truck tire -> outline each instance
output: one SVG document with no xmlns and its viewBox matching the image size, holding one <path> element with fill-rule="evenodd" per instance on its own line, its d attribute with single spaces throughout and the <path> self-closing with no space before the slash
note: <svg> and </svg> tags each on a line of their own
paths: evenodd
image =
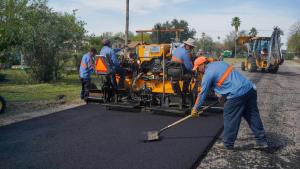
<svg viewBox="0 0 300 169">
<path fill-rule="evenodd" d="M 279 69 L 279 66 L 276 66 L 273 70 L 272 74 L 273 73 L 277 73 Z"/>
<path fill-rule="evenodd" d="M 3 97 L 0 96 L 0 114 L 5 112 L 6 106 L 6 102 Z"/>
<path fill-rule="evenodd" d="M 248 65 L 248 71 L 251 72 L 255 72 L 257 70 L 256 59 L 253 57 L 249 57 L 248 59 L 248 63 L 249 67 Z"/>
<path fill-rule="evenodd" d="M 279 68 L 279 66 L 277 65 L 273 66 L 271 66 L 268 68 L 268 72 L 273 73 L 277 73 Z"/>
<path fill-rule="evenodd" d="M 245 62 L 241 62 L 241 70 L 244 71 L 245 71 Z"/>
</svg>

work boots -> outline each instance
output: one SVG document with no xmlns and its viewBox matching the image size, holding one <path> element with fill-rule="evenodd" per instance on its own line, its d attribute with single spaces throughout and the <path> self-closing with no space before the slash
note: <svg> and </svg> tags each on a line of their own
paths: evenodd
<svg viewBox="0 0 300 169">
<path fill-rule="evenodd" d="M 215 146 L 216 148 L 226 150 L 234 150 L 234 147 L 227 147 L 222 143 L 216 143 Z"/>
<path fill-rule="evenodd" d="M 267 143 L 263 143 L 261 144 L 255 144 L 253 148 L 256 149 L 262 150 L 263 149 L 268 149 L 268 144 Z"/>
</svg>

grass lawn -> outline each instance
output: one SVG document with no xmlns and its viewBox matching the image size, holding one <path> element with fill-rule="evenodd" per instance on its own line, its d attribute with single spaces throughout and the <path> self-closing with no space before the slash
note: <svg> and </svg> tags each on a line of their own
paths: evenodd
<svg viewBox="0 0 300 169">
<path fill-rule="evenodd" d="M 57 82 L 47 83 L 35 84 L 30 82 L 29 77 L 24 70 L 1 70 L 0 73 L 5 76 L 5 80 L 0 82 L 0 95 L 4 97 L 8 101 L 19 102 L 42 101 L 54 101 L 58 95 L 66 95 L 65 100 L 68 102 L 79 100 L 79 94 L 81 89 L 79 80 L 77 74 L 65 75 L 63 79 Z"/>
<path fill-rule="evenodd" d="M 224 58 L 224 61 L 230 64 L 234 64 L 239 63 L 246 60 L 244 59 L 246 58 Z"/>
</svg>

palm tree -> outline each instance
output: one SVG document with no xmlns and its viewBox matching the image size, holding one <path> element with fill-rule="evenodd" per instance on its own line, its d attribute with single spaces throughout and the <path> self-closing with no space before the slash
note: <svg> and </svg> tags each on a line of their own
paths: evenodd
<svg viewBox="0 0 300 169">
<path fill-rule="evenodd" d="M 258 33 L 257 29 L 254 27 L 253 26 L 250 30 L 250 33 L 249 31 L 248 35 L 253 36 L 255 37 Z"/>
<path fill-rule="evenodd" d="M 232 17 L 231 27 L 232 25 L 235 29 L 235 58 L 236 56 L 236 41 L 238 29 L 240 27 L 241 23 L 241 21 L 239 17 L 234 17 L 233 19 Z"/>
<path fill-rule="evenodd" d="M 238 28 L 240 27 L 241 21 L 239 17 L 235 17 L 233 18 L 232 19 L 231 26 L 233 26 L 234 27 L 236 32 L 238 32 Z"/>
</svg>

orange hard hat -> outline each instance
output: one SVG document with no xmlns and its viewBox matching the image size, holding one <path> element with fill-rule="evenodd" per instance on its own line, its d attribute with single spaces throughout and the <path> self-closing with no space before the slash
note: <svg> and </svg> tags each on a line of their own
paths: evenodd
<svg viewBox="0 0 300 169">
<path fill-rule="evenodd" d="M 211 63 L 211 62 L 218 61 L 214 58 L 207 58 L 207 61 Z"/>
<path fill-rule="evenodd" d="M 193 70 L 195 70 L 202 64 L 203 64 L 207 61 L 208 61 L 206 57 L 200 56 L 202 57 L 198 57 L 194 62 L 194 65 Z"/>
</svg>

